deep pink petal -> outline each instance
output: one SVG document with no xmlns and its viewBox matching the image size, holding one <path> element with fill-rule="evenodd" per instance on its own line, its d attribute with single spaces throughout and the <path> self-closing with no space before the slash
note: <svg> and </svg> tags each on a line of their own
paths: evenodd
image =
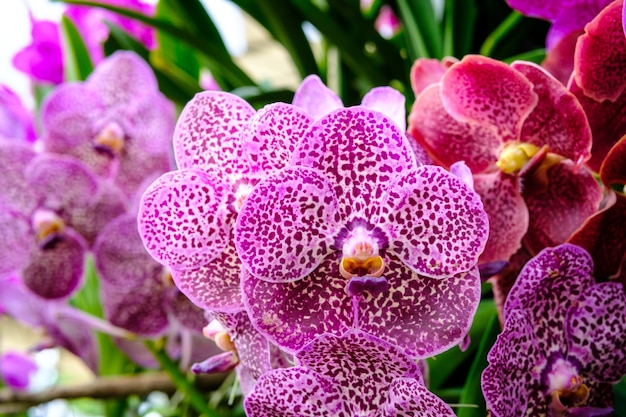
<svg viewBox="0 0 626 417">
<path fill-rule="evenodd" d="M 288 163 L 298 141 L 303 137 L 305 132 L 312 123 L 314 119 L 298 107 L 283 103 L 272 103 L 259 110 L 251 119 L 249 125 L 244 128 L 241 135 L 242 146 L 254 172 L 269 173 L 284 167 Z"/>
<path fill-rule="evenodd" d="M 431 166 L 422 166 L 401 176 L 390 188 L 386 197 L 383 201 L 381 218 L 378 222 L 390 237 L 390 250 L 397 254 L 402 261 L 415 271 L 423 275 L 435 278 L 441 278 L 469 270 L 475 264 L 487 241 L 489 226 L 486 214 L 479 196 L 460 179 L 439 167 Z"/>
<path fill-rule="evenodd" d="M 443 106 L 452 117 L 464 122 L 470 122 L 487 123 L 496 129 L 503 142 L 520 139 L 520 135 L 524 121 L 538 103 L 538 97 L 533 91 L 533 84 L 527 79 L 509 66 L 493 59 L 477 55 L 469 55 L 448 70 L 441 81 L 441 94 Z"/>
<path fill-rule="evenodd" d="M 171 273 L 177 287 L 195 304 L 201 308 L 209 310 L 230 311 L 239 310 L 244 306 L 241 298 L 240 281 L 241 263 L 238 257 L 232 239 L 222 252 L 210 263 L 194 269 L 179 270 L 173 269 Z"/>
<path fill-rule="evenodd" d="M 343 103 L 339 97 L 323 83 L 317 75 L 309 75 L 304 79 L 295 93 L 292 104 L 303 109 L 315 120 L 335 110 L 343 107 Z"/>
<path fill-rule="evenodd" d="M 588 97 L 598 101 L 608 100 L 613 101 L 617 100 L 624 91 L 626 84 L 626 40 L 622 23 L 622 1 L 615 1 L 603 10 L 585 27 L 586 33 L 578 40 L 575 56 L 575 74 L 576 82 Z"/>
<path fill-rule="evenodd" d="M 299 143 L 292 157 L 291 164 L 310 167 L 323 172 L 330 182 L 339 203 L 341 218 L 350 219 L 357 216 L 366 219 L 373 218 L 378 210 L 378 203 L 392 178 L 405 170 L 416 166 L 415 156 L 409 145 L 406 135 L 396 126 L 394 122 L 382 114 L 362 107 L 351 107 L 333 112 L 316 121 L 306 135 Z"/>
<path fill-rule="evenodd" d="M 243 160 L 240 139 L 242 129 L 249 123 L 255 112 L 253 108 L 244 100 L 230 93 L 211 91 L 206 91 L 198 94 L 186 105 L 178 119 L 173 139 L 175 156 L 179 168 L 208 169 L 216 168 L 228 175 L 247 172 L 247 163 Z"/>
<path fill-rule="evenodd" d="M 539 98 L 537 105 L 525 121 L 520 138 L 522 142 L 534 144 L 539 147 L 543 145 L 548 145 L 549 151 L 570 159 L 579 164 L 589 159 L 591 147 L 591 131 L 585 114 L 582 107 L 574 95 L 570 92 L 560 83 L 539 66 L 530 62 L 516 61 L 510 66 L 526 77 L 533 85 L 533 90 Z"/>
<path fill-rule="evenodd" d="M 235 229 L 235 238 L 237 249 L 243 264 L 256 277 L 273 282 L 285 282 L 297 280 L 313 271 L 330 250 L 329 246 L 332 242 L 337 227 L 337 201 L 332 186 L 319 171 L 301 167 L 289 167 L 275 173 L 259 183 L 246 199 L 237 218 Z"/>
<path fill-rule="evenodd" d="M 579 36 L 585 32 L 581 29 L 565 36 L 553 45 L 551 49 L 546 52 L 546 56 L 541 65 L 561 83 L 567 86 L 574 69 L 574 56 L 576 44 Z"/>
<path fill-rule="evenodd" d="M 558 14 L 559 10 L 563 3 L 569 3 L 569 1 L 552 1 L 548 2 L 540 0 L 506 0 L 510 7 L 527 16 L 539 18 L 547 20 L 552 20 Z"/>
<path fill-rule="evenodd" d="M 596 212 L 602 196 L 602 191 L 592 174 L 586 167 L 577 167 L 570 161 L 566 160 L 554 166 L 548 170 L 548 186 L 545 191 L 533 192 L 532 179 L 525 186 L 524 197 L 528 208 L 530 220 L 528 232 L 524 238 L 524 244 L 533 253 L 537 253 L 543 248 L 556 246 L 567 241 L 571 234 L 579 228 L 587 218 Z"/>
<path fill-rule="evenodd" d="M 496 130 L 488 125 L 477 123 L 462 123 L 450 116 L 443 106 L 440 94 L 440 85 L 436 84 L 429 87 L 419 95 L 411 110 L 409 117 L 409 132 L 424 148 L 433 159 L 445 167 L 449 167 L 457 161 L 463 160 L 474 173 L 481 173 L 497 162 L 502 140 L 497 134 Z"/>
<path fill-rule="evenodd" d="M 546 47 L 550 50 L 563 38 L 572 33 L 580 31 L 602 11 L 602 10 L 614 0 L 567 0 L 562 2 L 554 18 L 550 19 L 553 23 L 548 33 L 546 41 Z"/>
<path fill-rule="evenodd" d="M 600 175 L 603 183 L 608 187 L 617 184 L 626 184 L 626 136 L 619 140 L 611 149 L 603 161 L 600 171 Z"/>
<path fill-rule="evenodd" d="M 147 189 L 141 200 L 138 217 L 139 231 L 148 252 L 158 261 L 175 269 L 183 269 L 196 268 L 209 263 L 221 254 L 231 237 L 232 219 L 227 205 L 231 196 L 230 185 L 223 183 L 221 179 L 203 172 L 194 170 L 180 170 L 164 174 Z"/>
<path fill-rule="evenodd" d="M 522 239 L 528 230 L 529 216 L 527 207 L 520 193 L 517 177 L 505 175 L 498 171 L 488 174 L 474 175 L 475 191 L 481 196 L 489 221 L 489 237 L 485 249 L 480 258 L 481 263 L 503 260 L 508 260 L 521 246 Z"/>
<path fill-rule="evenodd" d="M 424 58 L 419 58 L 412 64 L 410 75 L 412 89 L 416 97 L 429 86 L 439 82 L 447 70 L 452 64 L 452 62 L 445 63 L 436 59 Z"/>
</svg>

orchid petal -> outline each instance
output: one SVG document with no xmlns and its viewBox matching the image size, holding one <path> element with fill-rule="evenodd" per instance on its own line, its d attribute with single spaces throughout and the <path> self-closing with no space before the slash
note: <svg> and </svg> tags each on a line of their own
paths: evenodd
<svg viewBox="0 0 626 417">
<path fill-rule="evenodd" d="M 231 236 L 231 226 L 227 205 L 231 187 L 220 179 L 200 171 L 192 170 L 180 170 L 164 174 L 147 189 L 142 198 L 138 218 L 140 235 L 148 252 L 158 261 L 175 269 L 183 269 L 196 268 L 209 263 L 219 256 L 226 246 Z"/>
<path fill-rule="evenodd" d="M 469 269 L 475 264 L 487 241 L 488 220 L 479 197 L 461 180 L 439 167 L 423 166 L 400 177 L 391 187 L 382 205 L 384 213 L 379 221 L 390 236 L 394 237 L 390 242 L 390 250 L 397 254 L 411 269 L 423 275 L 435 278 L 443 278 Z"/>
<path fill-rule="evenodd" d="M 382 196 L 389 182 L 402 171 L 416 166 L 414 154 L 409 145 L 407 138 L 391 120 L 382 114 L 360 107 L 351 107 L 333 112 L 316 121 L 294 151 L 291 164 L 321 170 L 331 183 L 338 201 L 341 218 L 348 219 L 356 216 L 368 219 L 373 217 L 378 209 L 378 201 Z"/>
<path fill-rule="evenodd" d="M 615 383 L 626 373 L 626 308 L 626 294 L 622 284 L 613 282 L 608 282 L 595 285 L 587 290 L 582 301 L 568 311 L 566 333 L 570 343 L 569 355 L 574 355 L 583 364 L 587 364 L 584 371 L 597 381 Z"/>
<path fill-rule="evenodd" d="M 404 415 L 409 416 L 432 417 L 454 417 L 455 415 L 452 409 L 442 400 L 430 391 L 421 383 L 415 379 L 409 378 L 400 378 L 393 381 L 390 386 L 388 396 L 384 408 L 385 410 L 384 417 L 394 417 Z"/>
<path fill-rule="evenodd" d="M 579 164 L 589 159 L 591 147 L 591 131 L 585 114 L 582 107 L 574 95 L 566 90 L 564 86 L 551 76 L 544 69 L 533 63 L 521 61 L 512 62 L 511 67 L 525 76 L 533 85 L 533 90 L 539 98 L 537 105 L 524 123 L 521 135 L 522 142 L 534 144 L 538 146 L 548 145 L 549 151 L 570 159 Z"/>
<path fill-rule="evenodd" d="M 324 176 L 315 170 L 301 167 L 288 167 L 268 177 L 258 184 L 246 199 L 238 216 L 235 228 L 235 239 L 238 253 L 243 264 L 255 276 L 271 282 L 286 282 L 300 279 L 316 268 L 320 261 L 330 250 L 328 242 L 336 222 L 337 204 L 333 189 Z"/>
<path fill-rule="evenodd" d="M 20 270 L 28 261 L 33 249 L 33 236 L 29 222 L 25 217 L 13 212 L 7 207 L 0 205 L 0 229 L 2 232 L 2 239 L 0 239 L 0 277 L 3 277 L 13 272 Z"/>
<path fill-rule="evenodd" d="M 309 75 L 303 80 L 295 94 L 292 103 L 295 106 L 302 108 L 315 120 L 319 119 L 326 114 L 343 107 L 343 103 L 339 97 L 323 83 L 317 75 Z"/>
<path fill-rule="evenodd" d="M 600 170 L 600 175 L 603 183 L 607 186 L 611 186 L 615 184 L 626 184 L 626 136 L 620 139 L 611 149 L 604 160 Z"/>
<path fill-rule="evenodd" d="M 300 108 L 284 103 L 272 103 L 257 111 L 250 121 L 249 125 L 242 130 L 241 142 L 253 170 L 268 173 L 284 167 L 289 160 L 298 140 L 303 137 L 306 130 L 314 120 Z"/>
<path fill-rule="evenodd" d="M 626 86 L 626 67 L 623 63 L 626 59 L 626 40 L 622 23 L 622 14 L 623 2 L 615 1 L 600 12 L 585 28 L 586 34 L 581 36 L 577 44 L 575 55 L 575 67 L 574 71 L 576 82 L 582 89 L 586 95 L 597 101 L 609 100 L 615 102 L 622 94 Z"/>
<path fill-rule="evenodd" d="M 436 59 L 424 58 L 418 58 L 413 64 L 411 68 L 410 75 L 411 85 L 416 97 L 429 86 L 439 82 L 445 73 L 452 64 L 447 65 Z"/>
<path fill-rule="evenodd" d="M 527 117 L 537 105 L 538 97 L 533 91 L 533 86 L 529 80 L 506 64 L 493 59 L 476 55 L 468 55 L 460 62 L 449 69 L 441 80 L 441 96 L 444 107 L 451 116 L 462 122 L 477 122 L 481 124 L 486 123 L 496 128 L 503 142 L 519 139 L 523 124 Z"/>
<path fill-rule="evenodd" d="M 0 178 L 0 205 L 7 205 L 23 213 L 29 213 L 35 208 L 38 203 L 38 197 L 29 186 L 24 171 L 25 167 L 35 158 L 36 154 L 30 147 L 16 141 L 0 140 L 0 164 L 3 168 L 3 174 Z"/>
<path fill-rule="evenodd" d="M 241 131 L 249 123 L 255 112 L 253 108 L 244 100 L 232 94 L 223 92 L 208 91 L 197 94 L 185 107 L 180 115 L 175 129 L 173 141 L 176 161 L 179 168 L 200 169 L 206 170 L 219 169 L 227 175 L 247 172 L 248 168 L 242 155 L 240 140 Z"/>
<path fill-rule="evenodd" d="M 203 309 L 225 311 L 239 310 L 244 306 L 241 299 L 240 280 L 241 263 L 237 255 L 234 244 L 231 239 L 220 255 L 208 264 L 194 269 L 179 270 L 173 269 L 171 273 L 176 286 L 196 305 Z"/>
<path fill-rule="evenodd" d="M 361 105 L 366 108 L 380 112 L 384 114 L 392 120 L 394 121 L 401 131 L 406 131 L 406 119 L 405 96 L 398 91 L 390 87 L 377 87 L 372 89 L 363 97 Z"/>
<path fill-rule="evenodd" d="M 409 117 L 409 133 L 427 150 L 431 157 L 446 167 L 450 167 L 455 162 L 463 160 L 474 173 L 479 173 L 484 171 L 495 163 L 498 158 L 498 151 L 502 144 L 502 140 L 493 127 L 482 123 L 462 123 L 453 118 L 444 108 L 440 94 L 440 84 L 435 84 L 425 89 L 418 97 L 411 110 Z"/>
</svg>

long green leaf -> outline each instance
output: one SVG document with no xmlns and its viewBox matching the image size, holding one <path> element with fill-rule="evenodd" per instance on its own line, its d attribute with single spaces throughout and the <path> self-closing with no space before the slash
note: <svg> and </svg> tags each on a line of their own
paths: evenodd
<svg viewBox="0 0 626 417">
<path fill-rule="evenodd" d="M 614 411 L 616 417 L 626 417 L 626 377 L 623 377 L 619 383 L 615 385 L 613 390 L 614 394 Z"/>
<path fill-rule="evenodd" d="M 409 55 L 413 61 L 418 58 L 442 58 L 443 54 L 442 47 L 442 35 L 438 26 L 433 7 L 430 1 L 422 0 L 398 0 L 398 6 L 401 20 L 405 28 L 405 32 L 409 43 Z"/>
<path fill-rule="evenodd" d="M 474 35 L 475 24 L 477 13 L 477 8 L 474 0 L 446 0 L 445 4 L 444 25 L 442 53 L 443 56 L 452 56 L 461 57 L 471 52 Z"/>
<path fill-rule="evenodd" d="M 500 326 L 497 314 L 494 312 L 483 335 L 474 360 L 470 369 L 459 401 L 463 405 L 467 406 L 461 407 L 457 410 L 457 417 L 483 417 L 486 413 L 486 407 L 481 388 L 481 377 L 482 371 L 488 366 L 487 355 L 495 341 L 497 336 L 500 332 Z"/>
<path fill-rule="evenodd" d="M 516 11 L 513 11 L 505 20 L 501 22 L 499 26 L 487 37 L 480 49 L 480 54 L 486 56 L 493 56 L 494 51 L 497 46 L 505 37 L 512 30 L 523 20 L 523 15 Z"/>
<path fill-rule="evenodd" d="M 219 72 L 231 82 L 233 86 L 255 85 L 254 81 L 236 64 L 228 53 L 225 54 L 222 48 L 207 41 L 202 34 L 194 33 L 189 25 L 178 26 L 164 20 L 144 15 L 135 11 L 89 0 L 52 0 L 55 1 L 62 1 L 69 4 L 83 5 L 103 8 L 134 19 L 167 33 L 177 39 L 186 43 L 200 52 L 209 64 L 212 72 Z"/>
<path fill-rule="evenodd" d="M 62 47 L 64 51 L 64 79 L 67 81 L 84 81 L 93 70 L 93 65 L 88 51 L 78 31 L 73 23 L 64 15 L 61 20 L 61 37 Z"/>
</svg>

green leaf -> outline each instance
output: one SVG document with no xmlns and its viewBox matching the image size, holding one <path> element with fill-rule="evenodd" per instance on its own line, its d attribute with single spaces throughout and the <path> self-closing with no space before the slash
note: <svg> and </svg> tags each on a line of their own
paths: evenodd
<svg viewBox="0 0 626 417">
<path fill-rule="evenodd" d="M 189 25 L 184 16 L 170 16 L 167 18 L 179 23 L 175 24 L 160 18 L 150 17 L 135 11 L 94 1 L 84 0 L 62 0 L 64 3 L 98 7 L 115 12 L 119 14 L 139 21 L 162 31 L 187 44 L 201 53 L 208 64 L 209 68 L 216 77 L 221 76 L 234 86 L 255 85 L 254 81 L 238 66 L 237 66 L 228 52 L 221 46 L 222 42 L 215 44 L 208 41 L 205 33 L 198 33 L 194 32 L 195 25 Z M 171 9 L 180 11 L 181 7 Z M 167 0 L 174 2 L 175 0 Z"/>
<path fill-rule="evenodd" d="M 614 412 L 616 417 L 626 417 L 626 377 L 623 377 L 621 381 L 613 387 L 614 397 Z"/>
<path fill-rule="evenodd" d="M 398 6 L 401 20 L 403 24 L 409 47 L 409 56 L 412 61 L 419 58 L 428 58 L 430 57 L 440 59 L 443 57 L 442 43 L 442 35 L 435 16 L 433 7 L 431 1 L 417 0 L 398 0 Z"/>
<path fill-rule="evenodd" d="M 241 87 L 230 92 L 237 95 L 245 100 L 257 110 L 270 103 L 278 102 L 291 103 L 293 99 L 294 93 L 293 91 L 283 89 L 277 90 L 266 90 L 256 87 Z"/>
<path fill-rule="evenodd" d="M 481 340 L 475 357 L 466 379 L 459 401 L 462 406 L 457 409 L 457 417 L 483 417 L 486 413 L 486 406 L 481 387 L 481 377 L 483 370 L 488 366 L 487 356 L 497 337 L 500 332 L 500 323 L 497 315 L 494 311 Z"/>
<path fill-rule="evenodd" d="M 521 60 L 533 62 L 539 64 L 544 60 L 546 56 L 546 52 L 545 48 L 542 48 L 529 51 L 504 59 L 504 63 L 505 62 L 509 64 L 517 60 Z"/>
<path fill-rule="evenodd" d="M 88 51 L 75 25 L 66 16 L 62 16 L 61 23 L 61 42 L 63 51 L 64 63 L 64 77 L 65 81 L 84 81 L 93 70 L 93 65 Z"/>
<path fill-rule="evenodd" d="M 492 299 L 483 299 L 480 303 L 478 308 L 469 334 L 471 342 L 466 351 L 462 352 L 456 347 L 427 360 L 429 369 L 430 381 L 429 389 L 436 391 L 444 386 L 447 381 L 453 377 L 458 378 L 456 374 L 465 362 L 469 360 L 473 357 L 479 346 L 478 341 L 482 339 L 493 316 L 497 314 L 495 304 Z"/>
<path fill-rule="evenodd" d="M 480 54 L 489 57 L 493 56 L 495 48 L 497 47 L 499 43 L 503 41 L 507 34 L 517 27 L 523 19 L 523 15 L 516 11 L 512 11 L 509 15 L 486 39 L 480 49 Z"/>
<path fill-rule="evenodd" d="M 462 57 L 470 52 L 473 42 L 477 10 L 476 4 L 474 0 L 446 0 L 445 4 L 443 42 L 442 56 L 451 56 Z"/>
</svg>

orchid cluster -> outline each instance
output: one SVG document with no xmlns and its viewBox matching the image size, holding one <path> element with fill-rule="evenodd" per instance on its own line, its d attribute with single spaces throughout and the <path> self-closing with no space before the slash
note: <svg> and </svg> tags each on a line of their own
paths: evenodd
<svg viewBox="0 0 626 417">
<path fill-rule="evenodd" d="M 330 87 L 333 74 L 305 75 L 288 99 L 280 101 L 259 86 L 260 95 L 251 97 L 248 89 L 199 88 L 204 64 L 215 68 L 221 46 L 200 47 L 201 57 L 188 58 L 197 28 L 210 22 L 187 9 L 191 30 L 179 25 L 177 1 L 143 11 L 141 22 L 152 22 L 158 34 L 118 15 L 106 28 L 141 53 L 101 49 L 107 30 L 83 41 L 95 67 L 85 80 L 66 81 L 59 73 L 62 52 L 54 28 L 36 22 L 33 43 L 14 61 L 36 78 L 58 84 L 43 100 L 36 116 L 24 108 L 9 90 L 0 91 L 0 230 L 0 313 L 45 331 L 38 349 L 57 345 L 75 354 L 96 373 L 101 372 L 108 348 L 122 352 L 137 372 L 158 367 L 168 370 L 177 388 L 189 394 L 191 407 L 210 417 L 225 388 L 240 396 L 242 412 L 248 416 L 339 417 L 428 416 L 555 417 L 624 415 L 626 356 L 626 16 L 623 0 L 565 0 L 553 2 L 506 0 L 514 11 L 506 25 L 523 15 L 548 20 L 545 59 L 534 62 L 519 57 L 505 61 L 473 52 L 457 57 L 426 53 L 437 45 L 412 33 L 430 25 L 406 10 L 429 11 L 437 6 L 379 1 L 336 9 L 338 2 L 327 2 L 347 26 L 355 13 L 370 20 L 363 49 L 387 58 L 383 45 L 396 45 L 405 33 L 421 56 L 411 62 L 405 85 L 398 77 L 379 77 L 374 69 L 354 81 L 362 94 L 339 95 Z M 11 353 L 0 356 L 0 377 L 16 390 L 25 390 L 35 367 L 23 356 Z M 210 400 L 193 385 L 207 374 L 230 375 Z M 197 92 L 178 109 L 163 93 L 175 80 Z M 220 86 L 231 86 L 248 76 L 225 60 L 215 73 Z M 71 6 L 66 13 L 79 31 L 98 17 L 92 8 Z M 316 20 L 318 9 L 286 1 L 286 9 L 333 31 Z M 358 54 L 342 49 L 342 74 L 357 74 Z M 119 1 L 104 7 L 137 18 L 140 3 Z M 455 2 L 446 2 L 441 23 L 448 27 L 460 10 Z M 271 26 L 270 9 L 262 0 L 251 15 Z M 176 33 L 184 40 L 175 52 L 167 48 Z M 284 41 L 285 28 L 272 26 L 275 38 Z M 36 75 L 38 69 L 57 72 L 48 78 Z M 294 52 L 302 70 L 308 59 Z M 354 45 L 352 34 L 338 44 Z M 95 293 L 96 303 L 87 307 L 86 300 Z M 198 374 L 193 383 L 184 373 Z"/>
</svg>

